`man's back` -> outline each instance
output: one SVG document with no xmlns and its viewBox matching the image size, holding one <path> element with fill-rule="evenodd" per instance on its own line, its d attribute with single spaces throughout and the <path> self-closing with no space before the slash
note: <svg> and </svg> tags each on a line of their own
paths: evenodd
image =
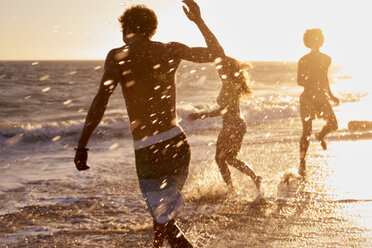
<svg viewBox="0 0 372 248">
<path fill-rule="evenodd" d="M 326 88 L 328 84 L 328 69 L 331 63 L 331 58 L 327 55 L 323 53 L 319 52 L 310 52 L 304 56 L 299 60 L 298 67 L 298 83 L 304 87 L 304 92 L 308 94 L 316 96 L 320 95 L 324 95 Z"/>
<path fill-rule="evenodd" d="M 114 50 L 116 63 L 121 76 L 120 82 L 122 86 L 122 90 L 131 124 L 133 137 L 136 140 L 169 130 L 172 127 L 176 125 L 177 121 L 175 104 L 176 100 L 175 74 L 181 60 L 177 55 L 177 50 L 182 49 L 183 45 L 179 43 L 163 43 L 151 41 L 147 39 L 137 41 L 118 49 Z"/>
</svg>

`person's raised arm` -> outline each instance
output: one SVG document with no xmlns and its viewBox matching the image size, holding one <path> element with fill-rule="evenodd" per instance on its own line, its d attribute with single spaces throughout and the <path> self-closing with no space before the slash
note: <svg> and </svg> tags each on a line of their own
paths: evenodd
<svg viewBox="0 0 372 248">
<path fill-rule="evenodd" d="M 193 62 L 197 62 L 201 63 L 206 62 L 213 62 L 216 58 L 225 56 L 224 51 L 214 34 L 213 34 L 205 23 L 201 16 L 200 9 L 196 2 L 192 0 L 182 0 L 188 7 L 182 6 L 184 11 L 189 20 L 195 23 L 201 32 L 204 38 L 208 48 L 203 48 L 199 47 L 191 48 L 183 53 L 182 59 L 188 60 Z"/>
<path fill-rule="evenodd" d="M 297 76 L 297 81 L 298 85 L 305 87 L 306 83 L 305 68 L 304 63 L 301 58 L 298 63 Z"/>
<path fill-rule="evenodd" d="M 327 94 L 333 102 L 337 105 L 339 104 L 339 99 L 335 96 L 333 94 L 330 88 L 330 84 L 329 81 L 327 81 L 325 87 L 326 87 L 325 90 Z"/>
<path fill-rule="evenodd" d="M 80 170 L 85 170 L 90 168 L 86 165 L 87 160 L 87 144 L 93 132 L 98 125 L 102 119 L 106 110 L 109 98 L 111 94 L 117 85 L 119 80 L 118 73 L 114 60 L 113 52 L 110 52 L 106 59 L 105 66 L 105 71 L 102 77 L 99 89 L 92 103 L 88 112 L 84 126 L 77 147 L 74 161 L 77 169 Z"/>
<path fill-rule="evenodd" d="M 328 58 L 328 63 L 326 80 L 325 85 L 324 84 L 326 94 L 328 95 L 333 102 L 337 105 L 339 104 L 339 99 L 333 95 L 332 90 L 331 92 L 330 84 L 328 76 L 328 68 L 330 67 L 332 59 L 329 56 Z"/>
</svg>

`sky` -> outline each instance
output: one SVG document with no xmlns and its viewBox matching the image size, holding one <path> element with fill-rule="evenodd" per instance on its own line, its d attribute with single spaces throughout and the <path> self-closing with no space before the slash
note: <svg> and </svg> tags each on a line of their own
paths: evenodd
<svg viewBox="0 0 372 248">
<path fill-rule="evenodd" d="M 250 0 L 196 0 L 201 7 L 202 17 L 221 43 L 227 54 L 242 60 L 289 61 L 296 61 L 308 51 L 303 45 L 302 38 L 304 31 L 309 28 L 321 28 L 325 36 L 325 41 L 322 51 L 330 55 L 335 63 L 342 65 L 352 65 L 357 69 L 367 69 L 372 63 L 372 35 L 370 29 L 372 22 L 369 0 L 258 0 L 254 1 Z M 119 0 L 0 0 L 0 60 L 41 60 L 104 59 L 110 49 L 123 45 L 118 18 L 130 3 L 142 3 L 155 10 L 159 20 L 158 32 L 152 39 L 164 42 L 177 41 L 190 46 L 205 46 L 205 43 L 195 24 L 191 23 L 182 12 L 182 0 L 135 0 L 131 1 Z"/>
</svg>

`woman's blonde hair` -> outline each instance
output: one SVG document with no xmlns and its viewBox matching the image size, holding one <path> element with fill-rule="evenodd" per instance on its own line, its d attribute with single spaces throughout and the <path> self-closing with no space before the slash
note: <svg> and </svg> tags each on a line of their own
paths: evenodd
<svg viewBox="0 0 372 248">
<path fill-rule="evenodd" d="M 248 71 L 252 68 L 252 64 L 245 62 L 241 62 L 234 58 L 226 56 L 217 60 L 215 64 L 220 77 L 223 82 L 229 82 L 234 84 L 239 89 L 242 94 L 251 94 L 253 89 L 248 85 L 249 77 Z"/>
</svg>

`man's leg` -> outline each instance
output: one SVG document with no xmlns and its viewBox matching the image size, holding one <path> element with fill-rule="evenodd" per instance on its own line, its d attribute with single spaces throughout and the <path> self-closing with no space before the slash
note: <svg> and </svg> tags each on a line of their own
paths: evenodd
<svg viewBox="0 0 372 248">
<path fill-rule="evenodd" d="M 155 234 L 154 247 L 161 247 L 163 243 L 164 237 L 166 238 L 169 244 L 172 248 L 191 248 L 193 247 L 182 232 L 175 223 L 175 220 L 171 220 L 170 222 L 164 224 L 160 224 L 155 221 L 154 222 L 154 230 Z"/>
<path fill-rule="evenodd" d="M 154 233 L 154 246 L 155 248 L 159 248 L 163 246 L 165 236 L 164 229 L 161 224 L 158 224 L 154 219 L 153 223 Z"/>
<path fill-rule="evenodd" d="M 314 120 L 310 117 L 306 117 L 302 119 L 303 127 L 303 132 L 300 141 L 300 165 L 298 173 L 302 176 L 305 176 L 306 172 L 305 173 L 306 167 L 306 163 L 305 159 L 309 145 L 310 141 L 310 137 L 312 129 L 312 120 Z"/>
</svg>

